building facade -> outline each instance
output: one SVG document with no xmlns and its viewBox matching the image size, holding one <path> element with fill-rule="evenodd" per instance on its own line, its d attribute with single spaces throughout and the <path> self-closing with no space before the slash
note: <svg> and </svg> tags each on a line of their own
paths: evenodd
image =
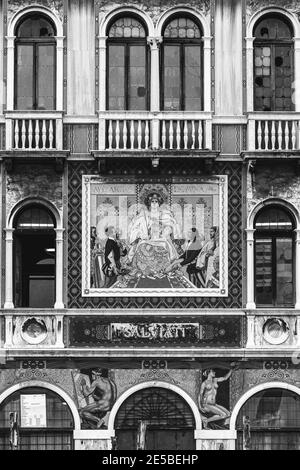
<svg viewBox="0 0 300 470">
<path fill-rule="evenodd" d="M 242 449 L 279 450 L 300 449 L 300 172 L 300 4 L 295 0 L 199 0 L 131 2 L 95 0 L 1 0 L 0 5 L 0 105 L 1 237 L 0 322 L 0 449 L 74 449 L 225 450 Z"/>
</svg>

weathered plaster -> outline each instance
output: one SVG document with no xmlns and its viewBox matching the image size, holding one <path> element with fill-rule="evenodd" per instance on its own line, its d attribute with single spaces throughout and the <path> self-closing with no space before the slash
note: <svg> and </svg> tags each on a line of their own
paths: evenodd
<svg viewBox="0 0 300 470">
<path fill-rule="evenodd" d="M 279 0 L 247 0 L 247 15 L 248 19 L 256 12 L 265 8 L 269 8 L 274 7 L 279 8 L 283 8 L 293 13 L 298 15 L 300 18 L 300 5 L 299 0 L 285 0 L 287 1 Z"/>
<path fill-rule="evenodd" d="M 59 17 L 62 22 L 63 20 L 64 4 L 64 0 L 24 0 L 26 1 L 20 0 L 8 0 L 8 12 L 7 10 L 8 22 L 12 17 L 18 10 L 23 9 L 31 5 L 40 5 L 46 7 L 50 9 Z"/>
<path fill-rule="evenodd" d="M 282 369 L 274 370 L 275 369 L 267 370 L 262 368 L 260 369 L 238 370 L 233 373 L 231 380 L 231 391 L 230 395 L 231 405 L 231 410 L 232 410 L 240 398 L 249 390 L 257 385 L 273 382 L 284 382 L 300 387 L 300 370 L 294 369 L 280 370 Z"/>
<path fill-rule="evenodd" d="M 17 203 L 26 198 L 31 197 L 31 198 L 40 197 L 47 200 L 55 205 L 58 210 L 62 210 L 62 195 L 63 181 L 62 176 L 58 174 L 54 171 L 53 166 L 25 165 L 20 165 L 15 168 L 13 172 L 7 175 L 6 206 L 7 216 L 11 210 Z"/>
<path fill-rule="evenodd" d="M 144 383 L 150 381 L 155 381 L 155 380 L 172 384 L 177 386 L 185 391 L 196 401 L 200 385 L 200 372 L 197 370 L 132 370 L 124 369 L 114 371 L 116 385 L 117 385 L 118 396 L 120 396 L 127 390 L 140 383 Z"/>
<path fill-rule="evenodd" d="M 119 7 L 134 6 L 146 13 L 151 17 L 155 23 L 163 13 L 171 8 L 176 7 L 183 7 L 187 8 L 189 7 L 202 12 L 203 14 L 208 15 L 210 11 L 211 0 L 183 0 L 179 1 L 173 0 L 149 0 L 148 2 L 136 0 L 132 0 L 128 2 L 113 2 L 109 0 L 95 0 L 95 4 L 99 7 L 100 17 L 101 19 L 109 12 Z"/>
<path fill-rule="evenodd" d="M 62 369 L 41 369 L 43 370 L 35 369 L 11 369 L 7 370 L 0 370 L 0 393 L 19 383 L 28 382 L 29 386 L 31 381 L 41 381 L 46 383 L 53 384 L 59 387 L 71 396 L 74 401 L 74 389 L 72 380 L 71 371 Z"/>
<path fill-rule="evenodd" d="M 277 163 L 275 167 L 267 164 L 265 165 L 257 165 L 254 174 L 248 173 L 247 187 L 248 209 L 248 216 L 255 206 L 265 200 L 273 197 L 283 199 L 294 205 L 300 211 L 300 177 L 295 172 L 294 166 L 283 163 L 281 164 Z"/>
</svg>

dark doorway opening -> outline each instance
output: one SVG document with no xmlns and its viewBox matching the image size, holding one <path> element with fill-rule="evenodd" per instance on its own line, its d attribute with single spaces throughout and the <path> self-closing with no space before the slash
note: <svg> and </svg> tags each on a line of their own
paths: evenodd
<svg viewBox="0 0 300 470">
<path fill-rule="evenodd" d="M 35 207 L 23 211 L 17 220 L 15 225 L 14 248 L 14 303 L 16 308 L 53 308 L 55 301 L 55 280 L 56 264 L 55 255 L 56 237 L 54 229 L 55 225 L 51 215 L 41 207 Z"/>
<path fill-rule="evenodd" d="M 136 450 L 138 446 L 138 442 L 144 441 L 144 446 L 146 450 L 195 450 L 195 441 L 194 437 L 195 425 L 195 421 L 193 413 L 186 401 L 178 394 L 170 390 L 155 387 L 151 387 L 137 392 L 128 398 L 121 407 L 117 415 L 115 423 L 118 450 Z M 138 436 L 142 427 L 144 427 L 144 436 Z"/>
</svg>

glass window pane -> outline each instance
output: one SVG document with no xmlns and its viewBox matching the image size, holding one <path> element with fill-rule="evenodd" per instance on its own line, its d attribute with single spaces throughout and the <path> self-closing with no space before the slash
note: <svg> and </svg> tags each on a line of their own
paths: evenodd
<svg viewBox="0 0 300 470">
<path fill-rule="evenodd" d="M 275 107 L 276 111 L 289 111 L 293 110 L 292 95 L 292 83 L 294 79 L 292 71 L 292 50 L 290 46 L 278 46 L 274 48 L 275 52 Z"/>
<path fill-rule="evenodd" d="M 180 76 L 180 45 L 165 45 L 164 48 L 164 110 L 169 111 L 175 110 L 180 110 L 181 107 L 180 98 L 181 81 Z"/>
<path fill-rule="evenodd" d="M 55 45 L 38 45 L 37 48 L 37 109 L 42 110 L 55 110 Z"/>
<path fill-rule="evenodd" d="M 16 229 L 35 229 L 33 230 L 39 229 L 43 230 L 44 229 L 50 229 L 55 228 L 55 226 L 51 216 L 45 209 L 37 206 L 31 206 L 30 208 L 26 209 L 20 213 L 16 220 L 15 225 Z"/>
<path fill-rule="evenodd" d="M 272 389 L 270 390 L 263 391 L 249 399 L 243 407 L 239 414 L 237 421 L 238 430 L 243 427 L 243 416 L 249 416 L 252 429 L 265 429 L 266 427 L 270 429 L 291 429 L 300 428 L 300 398 L 292 392 L 280 389 Z"/>
<path fill-rule="evenodd" d="M 132 45 L 129 49 L 129 89 L 128 106 L 129 110 L 146 110 L 147 106 L 146 99 L 147 99 L 146 86 L 146 48 L 142 45 L 143 46 Z"/>
<path fill-rule="evenodd" d="M 169 23 L 166 27 L 164 33 L 164 38 L 171 38 L 192 39 L 201 39 L 201 34 L 200 30 L 198 26 L 191 18 L 176 18 Z"/>
<path fill-rule="evenodd" d="M 18 45 L 16 53 L 17 54 L 16 75 L 16 108 L 19 110 L 32 110 L 34 107 L 34 92 L 33 94 L 34 86 L 34 49 L 33 45 Z"/>
<path fill-rule="evenodd" d="M 125 81 L 125 47 L 122 45 L 109 45 L 109 59 L 108 82 L 108 108 L 111 110 L 125 110 L 125 91 L 124 87 Z"/>
<path fill-rule="evenodd" d="M 277 305 L 283 305 L 281 306 L 289 305 L 293 304 L 293 262 L 292 260 L 293 256 L 292 243 L 292 239 L 280 239 L 282 238 L 276 240 L 276 248 L 277 282 Z"/>
<path fill-rule="evenodd" d="M 146 32 L 144 27 L 137 19 L 130 17 L 121 17 L 110 27 L 108 36 L 111 38 L 146 38 Z"/>
<path fill-rule="evenodd" d="M 52 37 L 56 35 L 55 30 L 51 23 L 46 18 L 35 15 L 29 18 L 25 19 L 19 26 L 17 32 L 17 37 L 30 38 L 39 38 Z"/>
<path fill-rule="evenodd" d="M 269 17 L 270 18 L 265 18 L 259 22 L 255 29 L 254 33 L 254 37 L 264 40 L 285 40 L 293 38 L 293 32 L 291 27 L 284 21 L 279 18 Z"/>
<path fill-rule="evenodd" d="M 185 71 L 184 69 L 185 77 L 185 111 L 198 111 L 202 109 L 202 90 L 201 81 L 202 83 L 201 74 L 201 50 L 200 46 L 197 45 L 193 46 L 185 46 Z"/>
<path fill-rule="evenodd" d="M 293 223 L 289 214 L 280 208 L 276 207 L 273 207 L 262 210 L 256 220 L 255 224 L 255 228 L 261 230 L 283 230 L 285 231 L 293 229 Z"/>
<path fill-rule="evenodd" d="M 273 305 L 273 293 L 272 270 L 272 238 L 264 239 L 257 239 L 256 243 L 256 303 L 259 305 Z"/>
<path fill-rule="evenodd" d="M 250 398 L 242 408 L 238 416 L 237 423 L 237 428 L 239 432 L 238 447 L 239 450 L 243 449 L 243 419 L 247 416 L 250 421 L 251 435 L 251 450 L 300 450 L 300 401 L 299 396 L 289 391 L 281 389 L 272 389 L 263 391 L 256 395 Z"/>
</svg>

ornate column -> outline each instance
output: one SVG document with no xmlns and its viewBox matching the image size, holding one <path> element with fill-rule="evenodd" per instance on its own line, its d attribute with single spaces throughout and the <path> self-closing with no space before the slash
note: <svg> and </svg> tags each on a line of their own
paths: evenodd
<svg viewBox="0 0 300 470">
<path fill-rule="evenodd" d="M 211 104 L 211 86 L 212 82 L 211 71 L 211 47 L 212 37 L 203 37 L 203 67 L 204 73 L 203 78 L 204 98 L 204 102 L 203 104 L 205 112 L 211 112 L 212 107 Z"/>
<path fill-rule="evenodd" d="M 201 451 L 214 451 L 218 450 L 229 451 L 235 450 L 236 447 L 237 433 L 236 431 L 228 430 L 195 430 L 196 450 Z"/>
<path fill-rule="evenodd" d="M 160 69 L 159 50 L 159 46 L 162 41 L 162 37 L 148 37 L 147 40 L 151 50 L 151 78 L 150 101 L 150 110 L 153 114 L 152 125 L 152 147 L 154 150 L 160 148 L 160 124 L 159 120 L 157 116 L 160 110 Z"/>
<path fill-rule="evenodd" d="M 300 311 L 300 228 L 295 230 L 296 236 L 296 242 L 295 240 L 296 245 L 295 254 L 296 258 L 295 275 L 295 309 L 299 309 Z"/>
<path fill-rule="evenodd" d="M 5 229 L 6 235 L 5 241 L 6 243 L 6 262 L 5 267 L 6 265 L 5 272 L 5 300 L 4 309 L 14 309 L 13 296 L 13 237 L 14 229 L 10 228 Z"/>
<path fill-rule="evenodd" d="M 5 315 L 5 341 L 4 348 L 11 348 L 13 345 L 13 316 L 11 315 Z"/>
<path fill-rule="evenodd" d="M 102 37 L 98 36 L 99 44 L 99 146 L 98 150 L 105 150 L 106 146 L 106 121 L 103 114 L 106 110 L 106 60 L 107 40 L 107 36 Z"/>
<path fill-rule="evenodd" d="M 12 37 L 7 36 L 6 38 L 7 42 L 7 106 L 6 106 L 9 111 L 13 110 L 14 108 L 14 82 L 15 66 L 14 55 L 15 45 L 15 41 L 16 37 L 14 36 L 10 36 Z"/>
<path fill-rule="evenodd" d="M 62 315 L 57 315 L 56 318 L 56 342 L 55 347 L 57 348 L 61 348 L 63 349 L 65 347 L 63 337 L 63 324 L 64 316 Z"/>
<path fill-rule="evenodd" d="M 255 38 L 253 37 L 246 37 L 246 49 L 247 77 L 247 112 L 253 112 L 254 110 L 254 101 L 253 97 L 254 87 L 253 79 L 254 67 L 254 42 Z"/>
<path fill-rule="evenodd" d="M 254 238 L 255 230 L 253 229 L 246 230 L 247 236 L 247 305 L 246 309 L 256 309 L 254 289 Z"/>
<path fill-rule="evenodd" d="M 64 106 L 63 103 L 63 91 L 64 87 L 63 82 L 63 69 L 64 47 L 64 41 L 65 37 L 63 36 L 56 36 L 56 55 L 57 59 L 56 72 L 56 110 L 59 111 L 63 111 Z"/>
<path fill-rule="evenodd" d="M 300 38 L 298 38 L 300 37 L 294 38 L 294 50 L 295 58 L 294 62 L 295 72 L 294 93 L 293 95 L 294 99 L 293 101 L 295 105 L 295 110 L 296 112 L 300 112 Z"/>
<path fill-rule="evenodd" d="M 148 37 L 147 40 L 150 46 L 151 54 L 151 89 L 150 93 L 151 97 L 150 108 L 151 112 L 156 113 L 154 112 L 159 112 L 160 108 L 160 75 L 159 46 L 162 41 L 162 37 Z"/>
<path fill-rule="evenodd" d="M 56 229 L 56 286 L 56 300 L 54 308 L 57 309 L 64 309 L 63 294 L 63 239 L 64 229 Z"/>
<path fill-rule="evenodd" d="M 248 349 L 252 349 L 256 347 L 255 338 L 255 332 L 256 318 L 254 315 L 250 314 L 251 315 L 247 315 L 247 333 L 248 331 L 247 338 L 247 343 L 246 348 Z"/>
</svg>

